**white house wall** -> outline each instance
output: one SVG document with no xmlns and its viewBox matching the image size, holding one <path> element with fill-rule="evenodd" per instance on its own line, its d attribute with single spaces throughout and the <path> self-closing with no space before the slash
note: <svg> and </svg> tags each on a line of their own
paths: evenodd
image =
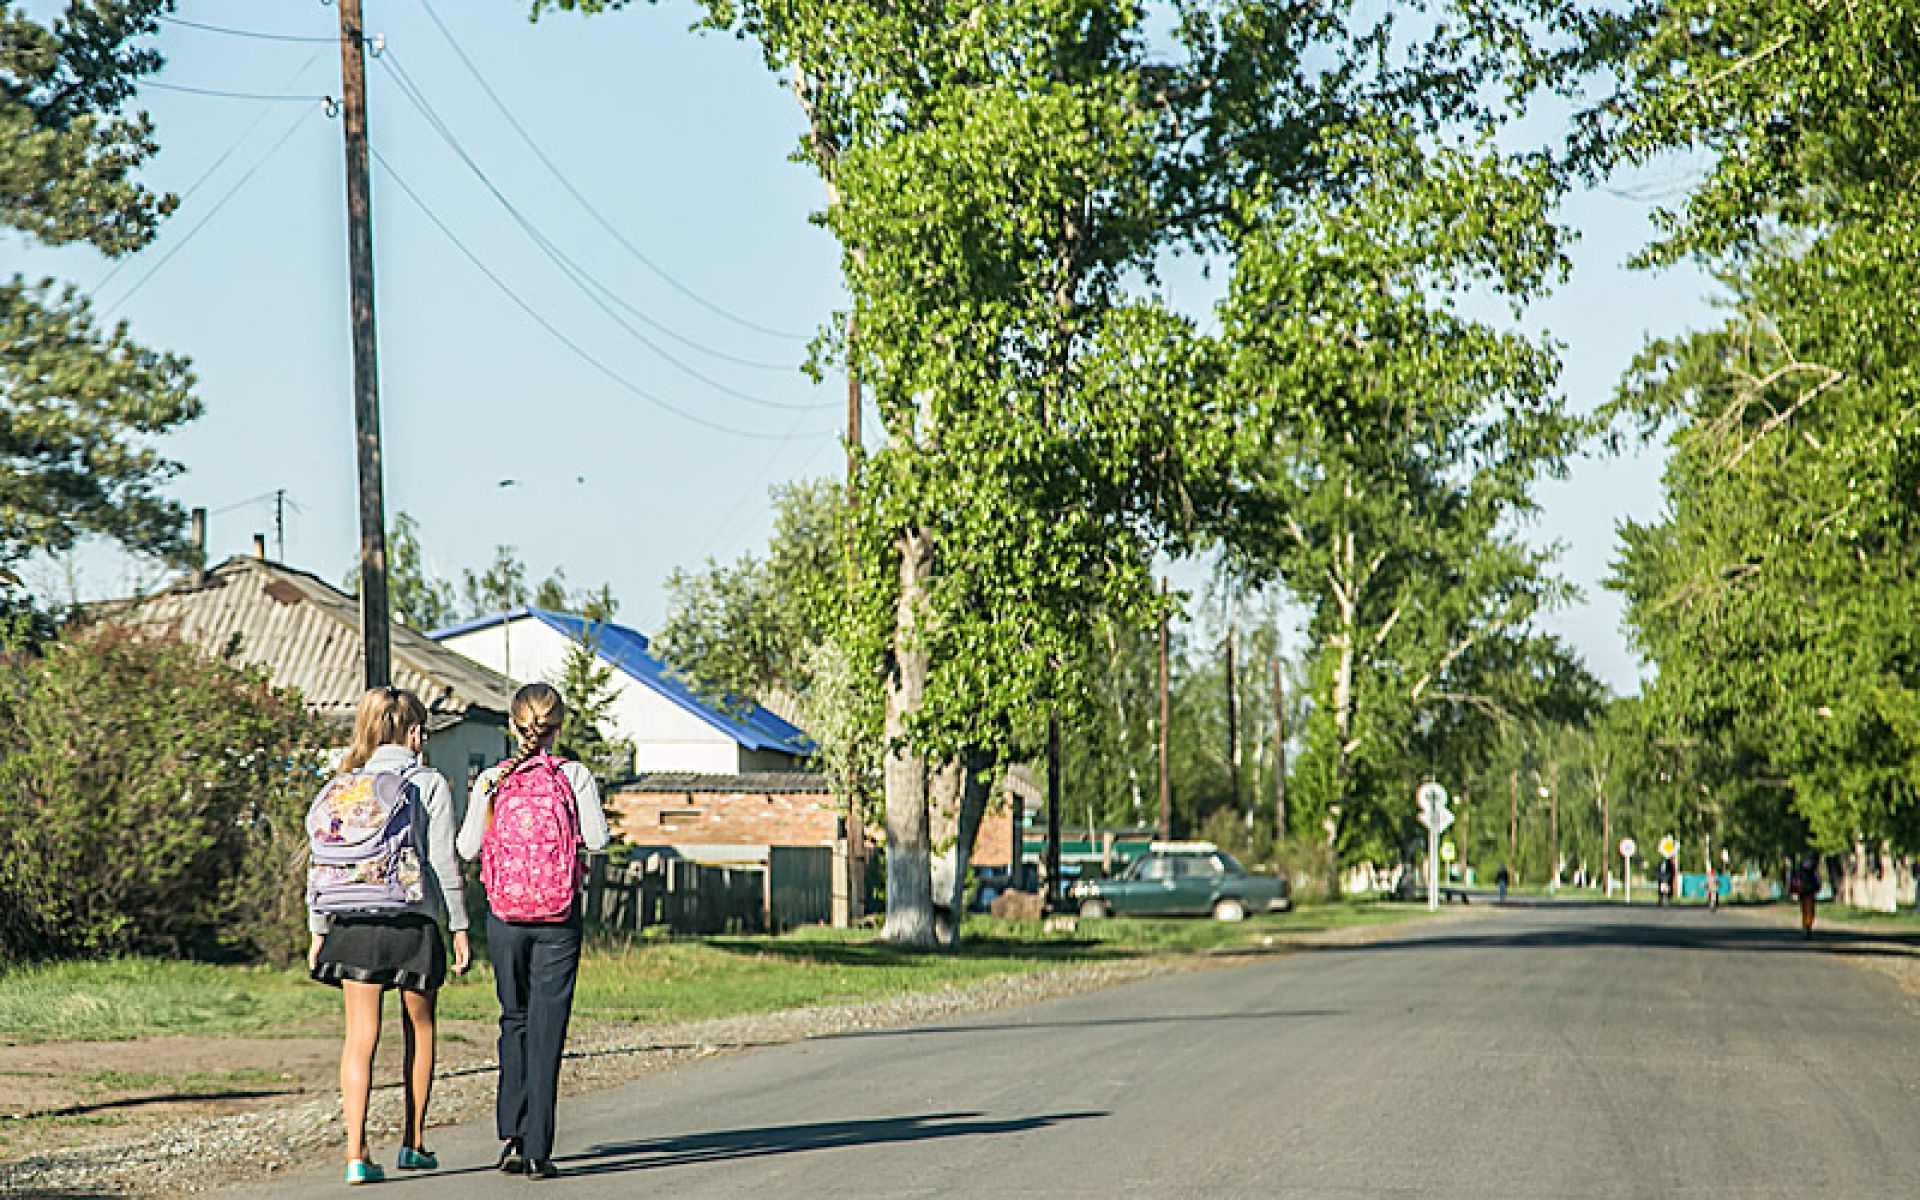
<svg viewBox="0 0 1920 1200">
<path fill-rule="evenodd" d="M 674 771 L 727 774 L 743 770 L 743 748 L 731 737 L 617 668 L 612 680 L 614 697 L 610 710 L 611 733 L 634 742 L 637 771 Z M 445 638 L 441 644 L 521 683 L 559 678 L 572 640 L 538 619 L 522 618 Z"/>
</svg>

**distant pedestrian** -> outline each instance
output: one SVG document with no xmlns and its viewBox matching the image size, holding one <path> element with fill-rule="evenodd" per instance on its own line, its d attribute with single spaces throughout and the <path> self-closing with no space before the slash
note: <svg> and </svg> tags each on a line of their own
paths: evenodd
<svg viewBox="0 0 1920 1200">
<path fill-rule="evenodd" d="M 324 788 L 307 815 L 312 858 L 308 878 L 311 942 L 308 959 L 312 979 L 341 989 L 346 1018 L 340 1077 L 346 1132 L 346 1183 L 379 1183 L 386 1176 L 366 1150 L 366 1118 L 385 990 L 400 989 L 404 1019 L 404 1115 L 397 1165 L 402 1170 L 434 1170 L 439 1163 L 423 1142 L 435 1063 L 436 1000 L 448 967 L 437 918 L 444 914 L 452 933 L 455 974 L 470 967 L 469 923 L 454 845 L 455 808 L 447 781 L 420 761 L 427 711 L 416 695 L 400 688 L 368 689 L 357 710 L 352 742 L 339 773 Z"/>
<path fill-rule="evenodd" d="M 1718 910 L 1720 894 L 1720 885 L 1715 865 L 1709 855 L 1706 861 L 1705 895 L 1709 912 Z"/>
<path fill-rule="evenodd" d="M 563 700 L 552 687 L 536 683 L 521 688 L 512 700 L 510 722 L 520 746 L 515 756 L 476 779 L 457 847 L 465 859 L 480 859 L 489 902 L 488 941 L 501 1011 L 496 1126 L 502 1145 L 497 1165 L 502 1172 L 550 1180 L 559 1174 L 552 1161 L 558 1079 L 578 970 L 583 927 L 581 850 L 603 850 L 611 837 L 594 778 L 586 767 L 551 754 L 567 715 Z"/>
<path fill-rule="evenodd" d="M 1507 865 L 1503 863 L 1498 866 L 1494 879 L 1498 893 L 1498 900 L 1503 903 L 1506 899 L 1510 881 L 1510 875 Z"/>
<path fill-rule="evenodd" d="M 1811 938 L 1815 919 L 1817 899 L 1821 884 L 1816 855 L 1808 851 L 1790 871 L 1788 882 L 1788 892 L 1799 900 L 1803 938 Z"/>
<path fill-rule="evenodd" d="M 1676 860 L 1671 856 L 1663 856 L 1656 870 L 1657 896 L 1657 906 L 1665 906 L 1674 897 L 1678 872 Z"/>
</svg>

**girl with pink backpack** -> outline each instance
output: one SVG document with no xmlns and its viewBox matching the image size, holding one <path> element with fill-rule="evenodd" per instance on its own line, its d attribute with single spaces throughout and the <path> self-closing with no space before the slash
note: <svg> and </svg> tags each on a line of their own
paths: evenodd
<svg viewBox="0 0 1920 1200">
<path fill-rule="evenodd" d="M 338 773 L 325 787 L 309 809 L 310 862 L 307 895 L 312 935 L 308 958 L 311 978 L 342 990 L 346 1023 L 339 1073 L 346 1130 L 346 1183 L 376 1183 L 385 1177 L 366 1149 L 366 1119 L 385 990 L 398 988 L 403 1000 L 405 1113 L 397 1164 L 403 1170 L 433 1170 L 439 1163 L 423 1142 L 435 1063 L 436 1000 L 448 968 L 438 920 L 444 918 L 452 933 L 455 974 L 470 967 L 469 922 L 455 849 L 453 795 L 444 777 L 421 762 L 427 709 L 413 692 L 388 686 L 366 690 L 357 711 L 351 745 Z"/>
<path fill-rule="evenodd" d="M 595 780 L 586 767 L 551 754 L 567 715 L 562 697 L 549 685 L 537 683 L 520 688 L 512 701 L 510 723 L 520 748 L 514 757 L 482 774 L 475 783 L 457 844 L 461 857 L 480 860 L 488 902 L 488 943 L 501 1010 L 496 1127 L 502 1146 L 497 1166 L 504 1172 L 551 1180 L 559 1174 L 552 1160 L 558 1078 L 577 974 L 582 932 L 581 887 L 584 870 L 580 852 L 604 849 L 611 837 Z"/>
</svg>

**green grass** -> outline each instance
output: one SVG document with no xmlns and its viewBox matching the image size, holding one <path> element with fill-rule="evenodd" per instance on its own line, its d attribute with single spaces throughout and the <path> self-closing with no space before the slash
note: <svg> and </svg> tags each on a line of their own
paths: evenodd
<svg viewBox="0 0 1920 1200">
<path fill-rule="evenodd" d="M 777 937 L 591 938 L 574 999 L 576 1016 L 586 1020 L 675 1021 L 896 996 L 1087 962 L 1228 952 L 1349 926 L 1394 923 L 1426 915 L 1420 906 L 1356 901 L 1319 905 L 1231 924 L 1204 920 L 1112 920 L 1083 922 L 1072 932 L 1047 933 L 1035 925 L 970 918 L 965 947 L 956 954 L 915 954 L 877 945 L 871 932 L 812 927 Z M 234 967 L 143 958 L 25 967 L 0 975 L 0 1041 L 109 1040 L 169 1034 L 336 1037 L 340 1003 L 334 990 L 312 984 L 299 968 Z M 465 979 L 452 979 L 440 995 L 443 1018 L 490 1021 L 498 1015 L 490 973 L 483 962 Z"/>
</svg>

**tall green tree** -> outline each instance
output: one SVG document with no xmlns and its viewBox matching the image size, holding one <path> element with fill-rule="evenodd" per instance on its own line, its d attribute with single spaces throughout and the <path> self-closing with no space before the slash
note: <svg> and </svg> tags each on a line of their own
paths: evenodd
<svg viewBox="0 0 1920 1200">
<path fill-rule="evenodd" d="M 1151 540 L 1208 490 L 1206 464 L 1226 439 L 1198 397 L 1205 356 L 1191 327 L 1139 289 L 1164 241 L 1158 158 L 1171 142 L 1148 57 L 1144 8 L 1134 4 L 1025 0 L 981 5 L 923 2 L 900 5 L 709 3 L 710 24 L 754 38 L 772 69 L 791 82 L 807 126 L 801 152 L 828 189 L 823 221 L 839 237 L 853 309 L 833 345 L 871 390 L 886 429 L 886 446 L 863 465 L 858 502 L 862 583 L 845 637 L 852 662 L 871 662 L 884 695 L 889 941 L 922 946 L 934 940 L 932 853 L 947 847 L 941 901 L 953 901 L 992 763 L 1030 744 L 1036 718 L 1086 702 L 1087 689 L 1077 667 L 1105 621 L 1144 615 Z"/>
<path fill-rule="evenodd" d="M 1863 839 L 1920 847 L 1920 675 L 1909 613 L 1918 598 L 1911 566 L 1920 545 L 1920 422 L 1913 365 L 1920 341 L 1912 231 L 1920 214 L 1911 178 L 1920 141 L 1920 33 L 1913 4 L 1807 5 L 1678 0 L 1643 10 L 1623 62 L 1620 96 L 1594 114 L 1620 160 L 1641 165 L 1684 150 L 1705 163 L 1703 180 L 1659 220 L 1663 235 L 1642 257 L 1654 267 L 1691 257 L 1716 271 L 1731 296 L 1721 327 L 1649 347 L 1628 376 L 1617 413 L 1670 445 L 1667 511 L 1658 520 L 1627 525 L 1616 577 L 1639 648 L 1659 668 L 1646 705 L 1682 773 L 1756 852 L 1791 853 L 1808 841 L 1834 852 Z"/>
<path fill-rule="evenodd" d="M 1536 294 L 1561 270 L 1560 235 L 1548 213 L 1560 180 L 1548 164 L 1503 153 L 1479 137 L 1434 150 L 1430 142 L 1448 131 L 1385 113 L 1322 137 L 1330 191 L 1256 213 L 1243 238 L 1225 314 L 1226 336 L 1235 348 L 1233 383 L 1268 413 L 1235 540 L 1241 568 L 1257 579 L 1278 578 L 1311 612 L 1313 709 L 1300 771 L 1303 812 L 1343 854 L 1391 856 L 1411 813 L 1405 747 L 1442 704 L 1489 700 L 1470 675 L 1497 642 L 1513 651 L 1539 612 L 1566 592 L 1549 570 L 1549 555 L 1524 545 L 1517 524 L 1535 511 L 1532 486 L 1561 470 L 1583 434 L 1553 391 L 1557 369 L 1552 349 L 1461 314 L 1455 296 L 1469 279 L 1519 300 Z"/>
<path fill-rule="evenodd" d="M 181 469 L 154 448 L 151 440 L 200 414 L 187 361 L 134 342 L 124 324 L 102 328 L 82 293 L 49 280 L 30 283 L 17 275 L 0 282 L 0 573 L 35 552 L 64 551 L 84 536 L 105 536 L 141 553 L 185 554 L 184 513 L 161 489 Z M 152 122 L 143 114 L 125 115 L 139 78 L 160 66 L 159 54 L 139 43 L 171 0 L 71 0 L 49 18 L 36 18 L 19 5 L 0 8 L 0 222 L 46 245 L 87 243 L 107 255 L 126 255 L 146 245 L 176 201 L 145 188 L 135 174 L 156 149 Z"/>
<path fill-rule="evenodd" d="M 775 516 L 765 557 L 747 554 L 731 565 L 710 562 L 696 570 L 675 569 L 667 580 L 668 610 L 652 644 L 664 657 L 711 689 L 739 696 L 804 698 L 810 688 L 815 651 L 828 637 L 846 588 L 844 502 L 839 485 L 825 479 L 779 485 L 770 490 Z"/>
</svg>

